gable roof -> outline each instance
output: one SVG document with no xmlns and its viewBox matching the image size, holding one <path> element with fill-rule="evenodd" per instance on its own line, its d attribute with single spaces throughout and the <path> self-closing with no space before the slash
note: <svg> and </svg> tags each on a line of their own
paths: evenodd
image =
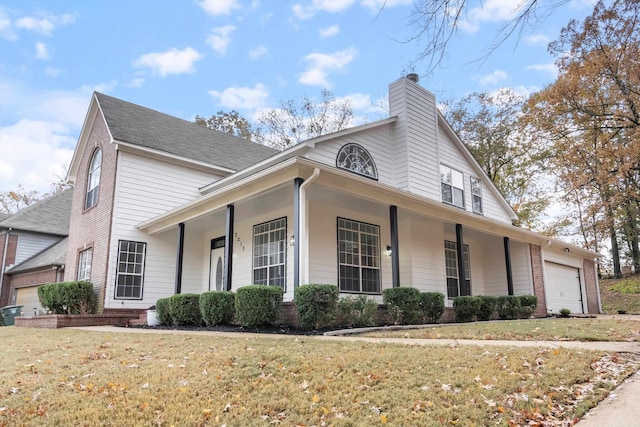
<svg viewBox="0 0 640 427">
<path fill-rule="evenodd" d="M 68 238 L 66 237 L 61 240 L 21 263 L 7 270 L 7 274 L 14 274 L 43 268 L 44 267 L 62 266 L 65 262 L 68 243 Z"/>
<path fill-rule="evenodd" d="M 21 210 L 0 222 L 0 228 L 8 228 L 64 236 L 69 235 L 69 228 L 73 189 L 66 189 L 47 198 L 39 201 Z"/>
<path fill-rule="evenodd" d="M 218 131 L 144 107 L 96 92 L 94 94 L 115 143 L 122 142 L 170 154 L 184 157 L 235 170 L 240 170 L 276 154 L 278 150 Z"/>
</svg>

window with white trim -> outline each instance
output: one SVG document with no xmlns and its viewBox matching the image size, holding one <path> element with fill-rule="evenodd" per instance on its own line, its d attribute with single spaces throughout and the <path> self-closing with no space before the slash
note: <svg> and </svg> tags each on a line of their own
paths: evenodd
<svg viewBox="0 0 640 427">
<path fill-rule="evenodd" d="M 116 282 L 115 299 L 142 299 L 143 279 L 146 251 L 146 243 L 142 242 L 128 241 L 120 240 L 118 248 L 118 261 L 116 277 Z"/>
<path fill-rule="evenodd" d="M 378 179 L 377 169 L 372 157 L 366 149 L 357 144 L 350 143 L 343 146 L 339 151 L 336 160 L 336 167 L 347 170 L 370 178 Z"/>
<path fill-rule="evenodd" d="M 84 210 L 88 209 L 96 205 L 98 201 L 100 177 L 101 171 L 101 163 L 102 157 L 100 148 L 95 150 L 92 156 L 88 172 L 87 184 Z"/>
<path fill-rule="evenodd" d="M 472 201 L 472 211 L 477 214 L 483 214 L 482 186 L 482 182 L 477 178 L 472 176 L 470 178 Z"/>
<path fill-rule="evenodd" d="M 440 168 L 441 183 L 442 199 L 443 202 L 448 203 L 461 208 L 465 208 L 464 195 L 464 182 L 463 173 L 447 166 L 441 165 Z"/>
<path fill-rule="evenodd" d="M 380 235 L 378 226 L 342 218 L 338 218 L 337 228 L 338 232 L 338 240 L 339 288 L 341 292 L 377 294 L 381 293 L 380 270 Z"/>
<path fill-rule="evenodd" d="M 253 226 L 253 283 L 263 285 L 278 286 L 285 289 L 286 281 L 286 239 L 287 221 L 285 217 L 265 223 Z"/>
<path fill-rule="evenodd" d="M 79 253 L 77 275 L 76 279 L 79 281 L 90 281 L 91 277 L 92 252 L 92 248 L 87 248 L 89 249 L 84 250 Z"/>
<path fill-rule="evenodd" d="M 450 299 L 460 296 L 471 295 L 470 255 L 468 245 L 463 245 L 464 263 L 464 275 L 465 279 L 463 284 L 459 287 L 458 271 L 457 243 L 445 240 L 444 244 L 445 248 L 445 259 L 447 290 L 447 297 Z"/>
</svg>

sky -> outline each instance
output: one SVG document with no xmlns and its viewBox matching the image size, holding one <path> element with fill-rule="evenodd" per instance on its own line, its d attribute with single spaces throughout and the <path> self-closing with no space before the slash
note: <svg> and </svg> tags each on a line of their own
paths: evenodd
<svg viewBox="0 0 640 427">
<path fill-rule="evenodd" d="M 425 42 L 414 37 L 420 29 L 414 24 L 414 0 L 56 0 L 4 0 L 0 5 L 0 193 L 22 187 L 45 193 L 66 174 L 94 90 L 188 120 L 233 109 L 252 121 L 264 110 L 278 107 L 281 101 L 319 98 L 322 90 L 329 89 L 337 99 L 349 99 L 359 123 L 388 117 L 384 106 L 389 83 L 412 71 L 420 75 L 420 84 L 441 99 L 460 98 L 468 94 L 511 88 L 522 94 L 532 93 L 553 82 L 558 73 L 546 45 L 557 37 L 570 18 L 582 19 L 592 13 L 592 0 L 570 0 L 539 25 L 524 28 L 519 37 L 511 38 L 483 61 L 478 61 L 495 39 L 501 27 L 513 17 L 520 0 L 468 0 L 470 6 L 441 66 L 427 75 L 427 62 L 416 62 Z"/>
</svg>

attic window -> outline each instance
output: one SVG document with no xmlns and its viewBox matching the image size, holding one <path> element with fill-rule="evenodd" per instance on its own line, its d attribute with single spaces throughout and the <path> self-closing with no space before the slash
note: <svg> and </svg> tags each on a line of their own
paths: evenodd
<svg viewBox="0 0 640 427">
<path fill-rule="evenodd" d="M 98 200 L 100 178 L 102 154 L 99 148 L 93 153 L 88 172 L 86 193 L 85 202 L 85 210 L 90 208 L 97 204 Z"/>
<path fill-rule="evenodd" d="M 339 168 L 344 169 L 369 178 L 378 179 L 377 169 L 373 160 L 368 151 L 358 144 L 347 144 L 342 147 L 338 153 L 336 161 L 336 166 Z"/>
</svg>

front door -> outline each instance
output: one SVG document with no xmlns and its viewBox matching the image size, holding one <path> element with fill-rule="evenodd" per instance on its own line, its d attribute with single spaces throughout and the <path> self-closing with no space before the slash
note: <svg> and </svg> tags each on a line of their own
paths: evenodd
<svg viewBox="0 0 640 427">
<path fill-rule="evenodd" d="M 221 237 L 216 239 L 211 239 L 210 264 L 210 271 L 209 290 L 213 290 L 220 291 L 224 290 L 224 266 L 225 238 Z"/>
</svg>

